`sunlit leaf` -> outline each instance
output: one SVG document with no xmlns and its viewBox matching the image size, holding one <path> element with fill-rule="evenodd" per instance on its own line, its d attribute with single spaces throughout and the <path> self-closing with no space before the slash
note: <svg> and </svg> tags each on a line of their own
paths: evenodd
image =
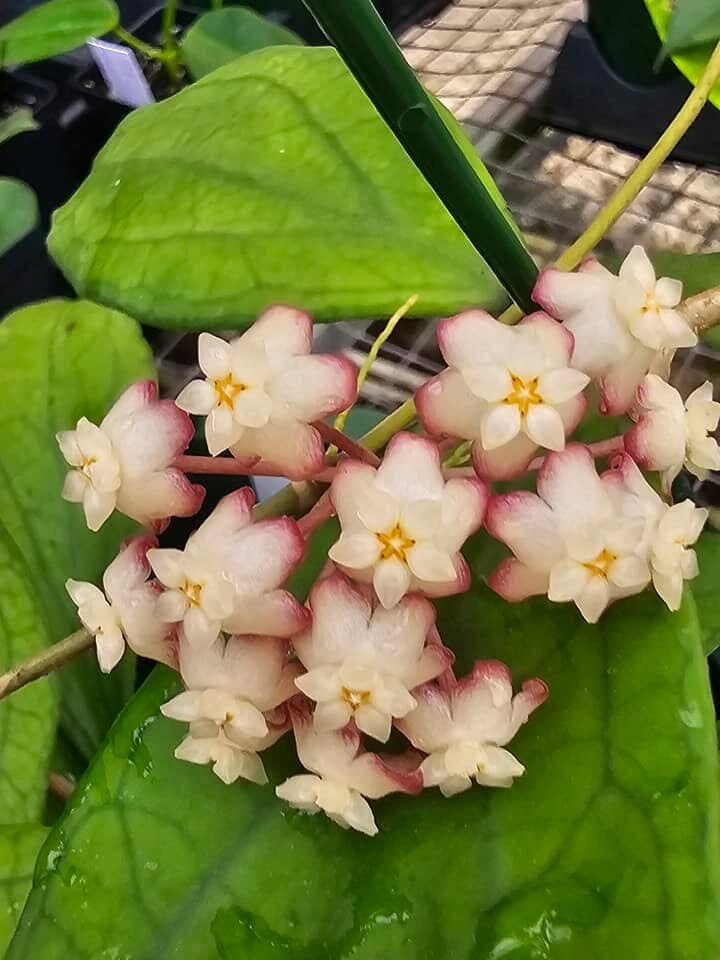
<svg viewBox="0 0 720 960">
<path fill-rule="evenodd" d="M 295 46 L 270 48 L 243 56 L 166 101 L 130 114 L 101 153 L 88 180 L 55 216 L 49 242 L 51 253 L 79 292 L 160 326 L 229 328 L 247 325 L 267 305 L 280 300 L 306 309 L 321 321 L 390 314 L 413 293 L 420 295 L 413 311 L 419 315 L 444 314 L 468 305 L 496 307 L 505 300 L 497 282 L 381 120 L 333 49 Z"/>
</svg>

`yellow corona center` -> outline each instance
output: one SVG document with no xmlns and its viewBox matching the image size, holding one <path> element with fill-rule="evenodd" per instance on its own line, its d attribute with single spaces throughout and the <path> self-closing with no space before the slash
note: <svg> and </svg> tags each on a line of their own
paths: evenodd
<svg viewBox="0 0 720 960">
<path fill-rule="evenodd" d="M 600 576 L 606 579 L 609 569 L 617 558 L 615 554 L 604 548 L 592 561 L 582 564 L 593 576 Z"/>
<path fill-rule="evenodd" d="M 640 308 L 640 312 L 644 314 L 650 312 L 658 312 L 660 308 L 659 304 L 655 298 L 654 294 L 647 294 L 646 299 L 644 305 Z"/>
<path fill-rule="evenodd" d="M 88 457 L 83 460 L 81 469 L 84 474 L 89 477 L 90 475 L 90 469 L 97 461 L 97 457 Z"/>
<path fill-rule="evenodd" d="M 246 385 L 233 380 L 231 372 L 224 377 L 212 382 L 217 396 L 218 404 L 232 408 L 235 397 L 244 390 L 246 389 Z"/>
<path fill-rule="evenodd" d="M 504 398 L 503 403 L 517 405 L 522 416 L 526 415 L 530 407 L 544 402 L 542 396 L 537 392 L 538 382 L 538 377 L 525 381 L 520 377 L 509 371 L 511 380 L 512 388 L 511 392 Z"/>
<path fill-rule="evenodd" d="M 370 691 L 360 691 L 342 686 L 341 697 L 354 710 L 368 702 L 370 698 Z"/>
<path fill-rule="evenodd" d="M 415 540 L 405 534 L 399 523 L 396 523 L 394 527 L 386 533 L 378 532 L 376 536 L 381 545 L 381 558 L 385 560 L 396 558 L 405 563 L 406 555 L 406 551 L 415 546 Z"/>
<path fill-rule="evenodd" d="M 197 583 L 192 583 L 186 579 L 181 588 L 182 592 L 185 594 L 191 606 L 199 606 L 200 602 L 200 596 L 202 589 L 202 585 Z"/>
</svg>

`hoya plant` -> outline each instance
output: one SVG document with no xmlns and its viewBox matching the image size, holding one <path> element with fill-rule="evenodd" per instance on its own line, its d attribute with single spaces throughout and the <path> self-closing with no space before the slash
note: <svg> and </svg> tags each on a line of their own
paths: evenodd
<svg viewBox="0 0 720 960">
<path fill-rule="evenodd" d="M 720 641 L 716 580 L 720 555 L 709 509 L 693 501 L 694 481 L 720 468 L 720 401 L 710 380 L 683 397 L 671 382 L 673 357 L 720 323 L 719 289 L 698 283 L 694 258 L 676 261 L 684 278 L 663 275 L 643 248 L 632 247 L 611 270 L 592 254 L 605 233 L 679 141 L 720 78 L 720 47 L 712 53 L 679 115 L 582 236 L 554 263 L 538 271 L 487 172 L 458 128 L 420 86 L 369 3 L 305 1 L 339 51 L 283 44 L 240 54 L 164 102 L 131 113 L 100 154 L 87 180 L 54 218 L 48 248 L 81 297 L 24 306 L 0 325 L 0 548 L 5 588 L 0 594 L 0 729 L 3 736 L 0 934 L 9 960 L 72 958 L 374 958 L 478 960 L 636 956 L 646 960 L 707 960 L 720 952 L 720 808 L 716 727 L 706 659 Z M 363 436 L 352 436 L 349 420 L 380 346 L 407 315 L 432 316 L 443 369 Z M 174 396 L 160 396 L 140 323 L 197 331 L 197 375 Z M 361 368 L 313 343 L 315 325 L 366 316 L 390 317 Z M 288 480 L 278 493 L 258 503 L 250 481 L 265 475 Z"/>
</svg>

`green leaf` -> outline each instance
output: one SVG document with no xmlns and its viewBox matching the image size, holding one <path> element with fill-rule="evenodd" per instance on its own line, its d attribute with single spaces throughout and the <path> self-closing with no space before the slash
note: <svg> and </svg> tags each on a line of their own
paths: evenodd
<svg viewBox="0 0 720 960">
<path fill-rule="evenodd" d="M 197 79 L 245 54 L 270 46 L 303 44 L 302 39 L 288 29 L 261 16 L 253 10 L 243 7 L 226 7 L 203 14 L 194 22 L 185 35 L 182 45 L 183 57 L 193 77 Z"/>
<path fill-rule="evenodd" d="M 4 955 L 5 949 L 11 938 L 31 885 L 34 864 L 40 847 L 47 833 L 47 828 L 38 825 L 14 827 L 0 827 L 0 955 Z"/>
<path fill-rule="evenodd" d="M 32 189 L 24 183 L 15 179 L 7 178 L 0 178 L 0 256 L 25 237 L 35 226 L 38 220 L 37 200 Z"/>
<path fill-rule="evenodd" d="M 37 61 L 73 50 L 85 43 L 91 36 L 98 36 L 112 30 L 119 22 L 118 10 L 113 0 L 50 0 L 27 11 L 0 29 L 0 63 L 5 67 Z"/>
<path fill-rule="evenodd" d="M 164 327 L 234 328 L 246 325 L 270 302 L 291 302 L 325 321 L 392 313 L 410 294 L 419 293 L 415 315 L 448 313 L 471 304 L 495 309 L 505 297 L 487 268 L 381 120 L 333 49 L 277 46 L 246 55 L 162 103 L 131 113 L 99 155 L 91 175 L 71 200 L 55 214 L 48 247 L 78 292 Z"/>
<path fill-rule="evenodd" d="M 26 108 L 20 108 L 15 110 L 7 117 L 0 121 L 0 143 L 4 142 L 20 133 L 35 130 L 39 127 L 33 116 L 32 111 Z"/>
<path fill-rule="evenodd" d="M 695 546 L 699 567 L 699 575 L 692 583 L 692 591 L 697 607 L 698 617 L 702 631 L 705 653 L 709 656 L 720 644 L 720 596 L 718 589 L 720 582 L 720 534 L 706 529 Z"/>
<path fill-rule="evenodd" d="M 25 562 L 42 606 L 47 635 L 55 642 L 78 627 L 76 612 L 63 587 L 67 577 L 96 582 L 131 527 L 123 518 L 115 517 L 96 535 L 87 530 L 78 506 L 64 502 L 60 495 L 66 466 L 54 440 L 56 431 L 72 427 L 82 414 L 98 422 L 124 387 L 133 380 L 153 375 L 150 354 L 136 323 L 128 317 L 90 303 L 53 300 L 16 310 L 0 326 L 0 520 Z M 92 650 L 62 671 L 64 717 L 70 737 L 85 756 L 91 755 L 131 689 L 134 666 L 131 658 L 108 677 L 100 675 Z"/>
<path fill-rule="evenodd" d="M 440 602 L 440 627 L 465 667 L 473 658 L 500 656 L 512 665 L 517 681 L 538 674 L 549 682 L 552 696 L 512 744 L 528 773 L 509 791 L 476 789 L 447 801 L 430 789 L 419 798 L 390 798 L 375 805 L 381 834 L 371 840 L 282 807 L 269 788 L 244 783 L 225 788 L 208 770 L 173 760 L 183 727 L 159 716 L 159 706 L 180 687 L 168 669 L 158 669 L 126 709 L 42 853 L 35 886 L 7 960 L 56 960 L 59 942 L 69 946 L 74 960 L 90 960 L 111 952 L 141 960 L 268 960 L 272 958 L 342 960 L 473 960 L 634 957 L 644 960 L 709 960 L 720 949 L 717 755 L 713 714 L 693 600 L 674 616 L 651 594 L 618 603 L 596 628 L 583 624 L 575 610 L 539 601 L 511 607 L 478 585 L 471 594 Z M 273 785 L 298 767 L 287 738 L 265 756 Z"/>
<path fill-rule="evenodd" d="M 704 43 L 690 49 L 672 52 L 672 60 L 679 69 L 693 85 L 697 83 L 704 70 L 713 51 L 714 43 Z M 668 42 L 672 7 L 667 0 L 644 0 L 660 38 L 664 43 Z M 716 83 L 708 98 L 716 107 L 720 108 L 720 83 Z M 714 0 L 709 0 L 715 7 Z"/>
<path fill-rule="evenodd" d="M 672 10 L 667 31 L 666 48 L 671 52 L 710 41 L 716 41 L 720 36 L 720 7 L 716 0 L 676 0 Z"/>
<path fill-rule="evenodd" d="M 55 690 L 48 680 L 41 680 L 0 701 L 0 824 L 19 824 L 39 819 L 44 806 L 47 788 L 48 762 L 54 744 L 58 713 Z M 25 561 L 11 535 L 0 519 L 0 576 L 2 583 L 0 594 L 0 674 L 38 652 L 53 639 L 43 615 L 42 600 Z M 2 938 L 2 928 L 0 924 L 0 942 Z"/>
</svg>

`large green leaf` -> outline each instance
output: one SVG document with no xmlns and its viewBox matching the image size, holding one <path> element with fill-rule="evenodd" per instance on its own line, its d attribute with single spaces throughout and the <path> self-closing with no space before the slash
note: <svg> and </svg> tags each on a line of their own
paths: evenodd
<svg viewBox="0 0 720 960">
<path fill-rule="evenodd" d="M 38 826 L 25 826 L 0 827 L 0 955 L 4 954 L 5 949 L 10 940 L 31 885 L 34 864 L 40 847 L 47 833 L 47 827 Z"/>
<path fill-rule="evenodd" d="M 415 314 L 450 312 L 473 303 L 495 308 L 504 298 L 496 281 L 374 110 L 333 49 L 277 46 L 244 56 L 164 102 L 130 114 L 98 157 L 90 176 L 71 200 L 55 214 L 48 247 L 78 292 L 162 326 L 235 327 L 247 324 L 269 303 L 282 300 L 304 308 L 321 321 L 389 314 L 412 293 L 419 293 Z"/>
<path fill-rule="evenodd" d="M 0 29 L 0 64 L 6 67 L 40 60 L 67 52 L 81 46 L 91 37 L 108 32 L 118 24 L 118 10 L 113 0 L 50 0 L 27 11 Z"/>
<path fill-rule="evenodd" d="M 151 356 L 136 323 L 128 317 L 90 303 L 53 300 L 20 309 L 6 318 L 0 330 L 0 520 L 27 566 L 46 621 L 46 633 L 54 642 L 78 627 L 76 613 L 62 585 L 68 577 L 96 581 L 131 527 L 120 518 L 113 519 L 96 535 L 87 530 L 80 509 L 61 500 L 60 493 L 66 468 L 53 437 L 57 430 L 72 427 L 82 414 L 98 422 L 122 389 L 131 381 L 152 374 Z M 65 717 L 71 737 L 84 754 L 91 755 L 130 689 L 132 660 L 108 677 L 102 677 L 91 652 L 63 670 Z"/>
<path fill-rule="evenodd" d="M 37 200 L 32 189 L 22 182 L 11 178 L 0 178 L 0 256 L 22 239 L 36 226 L 38 215 Z"/>
<path fill-rule="evenodd" d="M 182 45 L 183 57 L 194 78 L 198 79 L 242 55 L 271 46 L 302 44 L 302 40 L 290 30 L 261 16 L 253 10 L 243 7 L 226 7 L 208 12 L 198 18 L 186 32 Z"/>
<path fill-rule="evenodd" d="M 17 824 L 39 819 L 44 806 L 48 773 L 48 762 L 54 743 L 58 712 L 55 691 L 49 681 L 43 679 L 0 702 L 0 824 Z M 0 594 L 0 673 L 39 651 L 52 640 L 42 609 L 42 603 L 25 561 L 9 533 L 0 520 L 0 575 L 2 579 Z M 4 866 L 0 851 L 0 872 Z M 0 942 L 2 938 L 2 928 L 0 924 Z"/>
<path fill-rule="evenodd" d="M 674 51 L 706 42 L 715 41 L 720 37 L 720 7 L 716 0 L 676 0 L 672 10 L 667 33 L 666 46 L 669 51 Z"/>
<path fill-rule="evenodd" d="M 478 585 L 470 595 L 440 602 L 440 626 L 464 666 L 476 657 L 501 657 L 511 664 L 518 680 L 538 673 L 550 683 L 551 698 L 513 744 L 528 773 L 510 791 L 474 790 L 447 801 L 432 790 L 417 799 L 391 798 L 376 805 L 381 834 L 372 840 L 284 808 L 270 789 L 247 784 L 225 787 L 207 770 L 173 760 L 172 751 L 182 735 L 180 726 L 159 716 L 159 706 L 179 688 L 175 676 L 159 668 L 127 708 L 41 854 L 35 886 L 7 960 L 54 960 L 61 948 L 80 960 L 114 954 L 140 960 L 268 960 L 272 958 L 342 960 L 517 960 L 637 957 L 646 960 L 710 960 L 720 949 L 720 864 L 715 727 L 693 600 L 673 616 L 651 595 L 631 599 L 612 609 L 597 628 L 584 625 L 574 610 L 540 601 L 510 607 Z M 298 767 L 287 739 L 267 754 L 273 784 Z"/>
<path fill-rule="evenodd" d="M 688 49 L 672 53 L 672 60 L 693 85 L 697 83 L 705 68 L 713 49 L 714 43 L 703 43 Z M 672 12 L 672 7 L 668 0 L 644 0 L 661 41 L 667 42 L 669 38 L 669 28 Z M 716 83 L 709 98 L 716 107 L 720 108 L 720 83 Z M 708 1 L 715 5 L 714 0 Z"/>
<path fill-rule="evenodd" d="M 720 533 L 706 530 L 697 543 L 696 548 L 700 572 L 698 576 L 692 583 L 692 591 L 696 602 L 699 620 L 703 634 L 704 649 L 707 654 L 712 653 L 720 644 Z"/>
</svg>

